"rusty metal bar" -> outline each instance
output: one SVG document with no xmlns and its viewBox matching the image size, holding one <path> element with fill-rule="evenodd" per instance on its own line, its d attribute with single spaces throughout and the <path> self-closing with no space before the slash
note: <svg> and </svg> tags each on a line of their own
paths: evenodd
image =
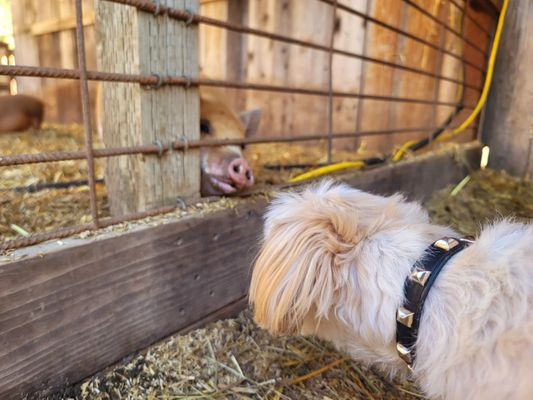
<svg viewBox="0 0 533 400">
<path fill-rule="evenodd" d="M 329 51 L 328 47 L 311 42 L 292 38 L 282 35 L 243 26 L 189 12 L 185 10 L 159 5 L 152 1 L 140 0 L 104 0 L 109 2 L 132 6 L 142 11 L 153 13 L 159 8 L 159 15 L 165 14 L 172 18 L 191 23 L 200 23 L 219 27 L 237 32 L 250 34 L 288 43 L 299 45 L 324 51 Z M 439 47 L 434 44 L 417 36 L 401 30 L 391 25 L 359 12 L 343 5 L 339 4 L 339 8 L 345 8 L 351 12 L 374 23 L 419 42 L 436 49 Z M 341 54 L 353 57 L 361 57 L 354 53 L 334 49 L 335 54 Z M 474 63 L 469 62 L 468 65 L 482 73 L 482 69 Z M 459 58 L 456 54 L 445 49 L 441 49 L 444 53 L 448 54 L 452 57 Z M 333 0 L 319 0 L 328 4 L 333 5 Z"/>
<path fill-rule="evenodd" d="M 439 25 L 445 30 L 451 33 L 463 41 L 471 47 L 480 53 L 485 57 L 487 57 L 486 51 L 476 44 L 451 27 L 446 23 L 439 18 L 433 15 L 415 2 L 411 0 L 401 0 L 424 15 Z M 442 44 L 438 46 L 442 48 L 446 47 Z"/>
<path fill-rule="evenodd" d="M 244 138 L 238 139 L 214 139 L 192 140 L 185 142 L 179 140 L 169 144 L 155 145 L 145 145 L 116 148 L 94 149 L 93 153 L 95 158 L 100 158 L 125 155 L 144 154 L 157 154 L 161 152 L 165 153 L 171 148 L 177 150 L 181 150 L 193 148 L 211 147 L 231 145 L 238 145 L 270 143 L 284 143 L 311 141 L 327 139 L 329 134 L 314 134 L 289 137 L 277 137 L 273 136 L 267 137 Z M 85 159 L 86 155 L 84 151 L 60 151 L 45 153 L 9 155 L 0 157 L 0 167 L 27 164 L 47 162 L 54 162 L 70 160 L 81 160 Z M 439 127 L 418 127 L 414 128 L 402 128 L 336 133 L 331 134 L 333 139 L 344 138 L 374 136 L 384 135 L 398 133 L 408 133 L 434 130 Z"/>
<path fill-rule="evenodd" d="M 0 242 L 0 252 L 4 252 L 8 250 L 34 245 L 45 241 L 59 239 L 74 235 L 79 234 L 85 231 L 96 230 L 95 224 L 85 224 L 43 233 L 33 234 L 27 237 L 19 238 L 2 242 Z M 101 228 L 129 221 L 137 220 L 174 211 L 178 206 L 167 206 L 151 210 L 131 214 L 124 216 L 107 218 L 100 220 L 99 227 Z"/>
<path fill-rule="evenodd" d="M 270 91 L 284 93 L 291 93 L 320 96 L 329 96 L 329 90 L 280 86 L 263 84 L 235 82 L 197 78 L 189 78 L 177 76 L 166 76 L 158 77 L 150 75 L 141 75 L 87 71 L 87 76 L 89 80 L 97 80 L 121 82 L 136 82 L 147 85 L 178 85 L 187 87 L 191 85 L 202 85 L 206 86 L 253 90 Z M 0 65 L 0 75 L 36 76 L 75 79 L 80 79 L 79 71 L 75 70 L 58 68 L 45 68 L 25 66 L 6 66 Z M 333 91 L 333 96 L 351 98 L 364 98 L 372 100 L 398 102 L 425 104 L 433 104 L 433 100 L 395 97 L 388 96 L 366 95 L 349 92 Z M 454 102 L 439 102 L 439 105 L 452 106 L 456 106 Z"/>
<path fill-rule="evenodd" d="M 329 93 L 328 98 L 328 108 L 327 112 L 328 118 L 328 126 L 327 161 L 330 164 L 332 160 L 333 136 L 333 53 L 335 33 L 336 18 L 337 8 L 337 0 L 334 0 L 334 3 L 332 11 L 332 17 L 331 36 L 329 46 L 330 50 L 328 54 L 328 89 Z"/>
<path fill-rule="evenodd" d="M 87 71 L 85 51 L 85 47 L 83 21 L 83 15 L 82 0 L 76 0 L 75 6 L 76 8 L 76 34 L 77 52 L 80 75 L 80 84 L 82 108 L 82 115 L 84 130 L 85 152 L 86 154 L 89 184 L 90 207 L 92 222 L 98 228 L 98 209 L 96 193 L 96 181 L 94 165 L 94 160 L 92 138 L 92 132 L 89 97 Z"/>
<path fill-rule="evenodd" d="M 366 78 L 367 64 L 363 59 L 361 62 L 361 70 L 359 84 L 359 92 L 363 94 L 365 93 L 366 85 Z M 358 106 L 356 112 L 356 119 L 355 130 L 360 132 L 362 123 L 364 100 L 362 99 L 358 99 Z M 366 57 L 368 49 L 368 21 L 364 20 L 363 53 L 364 56 Z M 372 11 L 373 0 L 366 0 L 366 4 L 365 13 L 368 14 Z M 359 148 L 360 143 L 357 137 L 355 143 L 355 148 Z"/>
<path fill-rule="evenodd" d="M 152 75 L 132 74 L 117 73 L 94 71 L 87 71 L 87 76 L 89 80 L 131 83 L 139 83 L 145 85 L 156 85 L 160 83 L 166 85 L 178 85 L 183 86 L 204 84 L 205 79 L 191 79 L 181 76 L 168 76 L 162 77 L 160 82 L 158 77 Z M 75 69 L 71 69 L 48 67 L 22 66 L 12 66 L 0 65 L 0 75 L 13 76 L 42 77 L 51 78 L 72 79 L 76 80 L 80 78 L 79 71 Z M 366 61 L 373 62 L 393 68 L 398 68 L 407 71 L 459 84 L 463 83 L 456 79 L 438 75 L 427 71 L 373 58 L 364 56 L 360 56 L 356 58 Z M 265 89 L 257 88 L 265 85 L 208 80 L 211 86 L 216 86 L 219 81 L 221 86 L 246 89 L 261 90 L 278 90 L 271 87 L 271 89 Z M 481 86 L 471 85 L 465 85 L 470 89 L 481 91 Z M 291 92 L 291 89 L 284 88 L 277 91 L 282 91 Z"/>
<path fill-rule="evenodd" d="M 125 216 L 104 218 L 99 221 L 99 225 L 97 228 L 93 223 L 79 225 L 67 228 L 63 228 L 48 232 L 33 234 L 27 237 L 24 237 L 2 242 L 0 242 L 0 252 L 29 246 L 51 240 L 60 239 L 75 235 L 87 231 L 93 231 L 99 228 L 103 228 L 125 222 L 137 220 L 149 217 L 167 213 L 174 211 L 178 207 L 176 206 L 168 206 L 142 212 L 134 213 Z"/>
<path fill-rule="evenodd" d="M 12 249 L 14 249 L 34 245 L 48 240 L 59 239 L 74 235 L 86 231 L 94 229 L 94 224 L 90 223 L 90 224 L 79 225 L 74 227 L 64 228 L 48 232 L 33 234 L 29 236 L 6 241 L 0 243 L 0 253 Z"/>
<path fill-rule="evenodd" d="M 457 59 L 461 59 L 461 56 L 454 53 L 444 48 L 441 48 L 437 45 L 427 40 L 405 31 L 392 25 L 365 14 L 352 8 L 339 3 L 338 7 L 343 10 L 389 30 L 403 36 L 432 48 L 436 50 L 441 50 L 445 54 Z M 474 63 L 467 61 L 466 64 L 482 73 L 484 71 Z M 333 2 L 333 0 L 318 0 L 331 5 Z M 105 0 L 108 1 L 116 1 L 114 0 Z M 126 0 L 119 0 L 122 1 L 128 1 Z M 131 1 L 135 0 L 128 0 Z"/>
<path fill-rule="evenodd" d="M 444 47 L 446 43 L 446 34 L 444 25 L 442 25 L 439 34 L 439 40 L 441 47 Z M 437 53 L 437 57 L 436 66 L 437 70 L 442 70 L 443 64 L 443 55 L 440 51 Z M 438 100 L 441 86 L 441 82 L 436 80 L 434 91 L 434 98 L 436 102 Z M 436 126 L 437 122 L 438 106 L 434 105 L 432 109 L 433 117 L 433 122 Z M 448 14 L 449 8 L 445 6 L 444 20 Z M 429 145 L 433 139 L 431 132 L 429 133 L 428 138 Z M 442 12 L 439 5 L 437 12 L 438 17 Z M 462 23 L 461 29 L 463 25 Z M 463 70 L 464 72 L 464 65 Z M 405 0 L 403 1 L 409 1 Z"/>
<path fill-rule="evenodd" d="M 125 222 L 133 221 L 145 218 L 167 213 L 172 212 L 178 208 L 178 204 L 174 206 L 165 206 L 150 210 L 129 214 L 124 216 L 114 217 L 105 218 L 100 221 L 100 227 L 106 227 L 114 225 Z"/>
</svg>

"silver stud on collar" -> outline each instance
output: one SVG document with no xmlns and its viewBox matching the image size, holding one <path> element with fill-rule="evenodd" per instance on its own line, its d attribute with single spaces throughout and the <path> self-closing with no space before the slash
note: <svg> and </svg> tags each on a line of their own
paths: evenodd
<svg viewBox="0 0 533 400">
<path fill-rule="evenodd" d="M 406 326 L 410 329 L 413 323 L 415 313 L 411 311 L 404 307 L 400 307 L 397 311 L 397 321 Z"/>
<path fill-rule="evenodd" d="M 457 246 L 459 243 L 456 239 L 447 237 L 435 241 L 433 245 L 445 251 L 448 251 L 453 248 Z"/>
<path fill-rule="evenodd" d="M 403 361 L 407 363 L 408 366 L 411 366 L 412 362 L 411 350 L 399 343 L 397 343 L 396 347 L 399 356 Z"/>
<path fill-rule="evenodd" d="M 422 286 L 424 286 L 429 278 L 431 274 L 431 271 L 422 270 L 418 269 L 416 269 L 411 272 L 410 276 L 410 280 L 411 280 L 417 283 Z"/>
</svg>

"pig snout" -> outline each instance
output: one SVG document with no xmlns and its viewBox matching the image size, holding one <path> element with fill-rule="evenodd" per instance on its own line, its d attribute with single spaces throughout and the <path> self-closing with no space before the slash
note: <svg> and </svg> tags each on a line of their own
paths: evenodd
<svg viewBox="0 0 533 400">
<path fill-rule="evenodd" d="M 231 161 L 228 166 L 228 175 L 231 180 L 234 187 L 238 189 L 242 189 L 253 186 L 254 182 L 254 177 L 253 172 L 246 159 L 242 158 L 238 158 Z"/>
<path fill-rule="evenodd" d="M 240 154 L 232 154 L 225 149 L 221 151 L 206 151 L 203 153 L 202 178 L 202 187 L 201 192 L 203 196 L 216 195 L 222 195 L 235 194 L 254 185 L 254 175 L 252 169 L 245 158 Z"/>
</svg>

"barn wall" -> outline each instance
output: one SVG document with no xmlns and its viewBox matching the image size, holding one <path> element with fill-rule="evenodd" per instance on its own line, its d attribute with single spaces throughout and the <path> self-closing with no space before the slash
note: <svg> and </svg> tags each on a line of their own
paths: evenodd
<svg viewBox="0 0 533 400">
<path fill-rule="evenodd" d="M 77 59 L 75 33 L 75 5 L 73 0 L 17 0 L 11 2 L 15 42 L 15 53 L 17 64 L 22 65 L 70 68 L 77 68 Z M 19 77 L 17 81 L 19 92 L 34 95 L 43 99 L 46 105 L 45 120 L 49 122 L 72 123 L 82 121 L 79 81 L 45 78 L 31 78 Z M 96 69 L 96 49 L 95 42 L 93 0 L 83 0 L 87 64 L 89 69 Z M 94 108 L 94 96 L 95 84 L 90 84 L 91 98 Z"/>
<path fill-rule="evenodd" d="M 417 42 L 342 10 L 333 18 L 331 6 L 316 0 L 200 0 L 201 14 L 322 44 L 329 45 L 335 23 L 333 43 L 336 48 L 418 68 L 459 79 L 460 61 Z M 200 25 L 200 60 L 202 77 L 326 89 L 328 85 L 328 53 L 250 35 L 245 35 L 210 26 Z M 15 33 L 17 64 L 24 65 L 76 67 L 73 0 L 18 0 L 12 2 Z M 438 82 L 432 78 L 336 54 L 333 58 L 333 86 L 335 90 L 379 95 L 456 101 L 460 89 L 456 83 Z M 327 97 L 252 91 L 227 90 L 226 98 L 236 110 L 259 107 L 264 111 L 259 136 L 274 135 L 285 136 L 327 132 Z M 440 124 L 453 111 L 453 107 L 341 98 L 334 98 L 334 132 L 414 127 L 425 127 Z M 460 40 L 402 1 L 378 0 L 342 0 L 344 4 L 430 41 L 444 44 L 445 48 L 457 54 L 462 52 Z M 33 93 L 45 99 L 47 106 L 47 121 L 81 122 L 81 108 L 78 99 L 79 91 L 77 82 L 52 79 L 19 78 L 20 92 Z M 461 29 L 461 16 L 457 7 L 440 0 L 414 0 L 421 6 L 457 30 Z M 369 137 L 339 141 L 341 147 L 356 148 L 361 145 L 372 150 L 388 150 L 393 143 L 402 143 L 414 134 L 397 134 L 387 137 Z M 93 70 L 96 66 L 93 0 L 84 0 L 88 67 Z M 466 21 L 464 27 L 467 36 L 484 49 L 489 45 L 488 40 L 473 24 Z M 484 12 L 475 11 L 469 6 L 469 13 L 487 28 L 491 30 L 491 18 Z M 484 76 L 467 66 L 465 76 L 469 83 L 480 85 Z M 483 65 L 483 56 L 466 46 L 464 50 L 466 59 Z M 465 102 L 474 102 L 479 94 L 475 90 L 465 89 Z M 471 128 L 458 140 L 469 140 L 476 134 Z M 425 131 L 414 136 L 423 137 L 429 133 Z M 464 0 L 456 0 L 458 4 L 465 4 Z"/>
<path fill-rule="evenodd" d="M 484 139 L 491 148 L 490 162 L 493 167 L 507 169 L 513 174 L 533 176 L 533 115 L 532 111 L 533 97 L 533 79 L 531 79 L 531 65 L 533 65 L 533 3 L 529 0 L 514 0 L 509 2 L 509 7 L 495 69 L 495 73 L 487 105 L 486 121 L 484 129 Z"/>
<path fill-rule="evenodd" d="M 201 12 L 206 15 L 328 46 L 334 31 L 333 44 L 335 48 L 417 68 L 456 79 L 462 79 L 461 61 L 397 33 L 339 9 L 334 20 L 331 6 L 319 1 L 260 0 L 206 0 L 201 3 Z M 201 27 L 201 68 L 204 76 L 217 79 L 227 79 L 286 86 L 328 89 L 328 53 L 251 35 L 237 35 L 241 38 L 237 45 L 228 39 L 229 33 L 222 29 L 210 27 Z M 372 95 L 418 98 L 446 102 L 455 102 L 463 91 L 465 103 L 475 103 L 480 93 L 470 88 L 462 89 L 456 84 L 370 62 L 334 54 L 333 61 L 333 90 L 356 92 Z M 237 91 L 227 89 L 228 97 L 236 108 L 262 107 L 263 113 L 259 136 L 292 136 L 327 132 L 327 97 L 254 91 Z M 338 97 L 334 99 L 334 132 L 403 128 L 429 127 L 440 125 L 455 109 L 450 106 L 439 106 Z M 377 0 L 343 0 L 342 4 L 370 14 L 378 19 L 445 48 L 459 56 L 463 51 L 461 40 L 403 1 Z M 456 6 L 440 0 L 415 0 L 416 3 L 457 31 L 464 29 L 465 35 L 483 49 L 487 49 L 490 40 L 468 19 L 463 22 L 462 14 Z M 396 134 L 386 137 L 377 136 L 339 141 L 340 147 L 353 149 L 361 146 L 373 150 L 390 151 L 391 145 L 405 142 L 409 138 L 426 136 L 429 132 L 423 131 L 416 134 Z M 480 86 L 483 82 L 483 74 L 466 65 L 464 76 L 468 83 Z M 469 7 L 467 12 L 490 31 L 492 23 L 490 16 Z M 483 67 L 484 57 L 467 45 L 464 49 L 464 58 Z M 476 134 L 475 124 L 456 140 L 470 141 Z M 461 112 L 460 118 L 464 119 L 471 110 Z"/>
<path fill-rule="evenodd" d="M 0 64 L 9 65 L 9 58 L 12 54 L 12 51 L 8 48 L 8 44 L 0 41 Z M 11 78 L 7 76 L 0 76 L 0 95 L 9 94 L 10 92 L 10 82 Z"/>
</svg>

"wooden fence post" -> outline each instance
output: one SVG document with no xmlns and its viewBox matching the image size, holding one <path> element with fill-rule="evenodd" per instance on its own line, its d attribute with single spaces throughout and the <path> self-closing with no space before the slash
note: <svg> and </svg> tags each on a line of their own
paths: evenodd
<svg viewBox="0 0 533 400">
<path fill-rule="evenodd" d="M 514 0 L 509 2 L 505 23 L 496 61 L 494 76 L 487 104 L 485 120 L 483 131 L 483 139 L 491 148 L 490 165 L 497 168 L 503 168 L 517 175 L 526 175 L 533 176 L 533 118 L 532 114 L 533 94 L 533 83 L 530 70 L 533 60 L 533 4 L 528 0 Z"/>
<path fill-rule="evenodd" d="M 187 76 L 195 77 L 198 73 L 198 27 L 163 16 L 157 16 L 139 11 L 133 7 L 99 1 L 96 5 L 96 18 L 99 70 L 124 73 Z M 133 84 L 117 83 L 102 83 L 103 112 L 101 116 L 105 147 L 116 147 L 156 143 L 158 141 L 165 143 L 183 138 L 190 140 L 199 138 L 199 112 L 198 89 L 173 86 L 166 86 L 156 89 Z M 157 207 L 176 204 L 177 197 L 194 197 L 199 195 L 200 181 L 199 150 L 190 149 L 185 152 L 174 151 L 163 155 L 143 155 L 112 157 L 107 160 L 106 182 L 110 207 L 113 216 L 147 210 Z M 198 0 L 160 0 L 163 5 L 198 12 Z"/>
</svg>

